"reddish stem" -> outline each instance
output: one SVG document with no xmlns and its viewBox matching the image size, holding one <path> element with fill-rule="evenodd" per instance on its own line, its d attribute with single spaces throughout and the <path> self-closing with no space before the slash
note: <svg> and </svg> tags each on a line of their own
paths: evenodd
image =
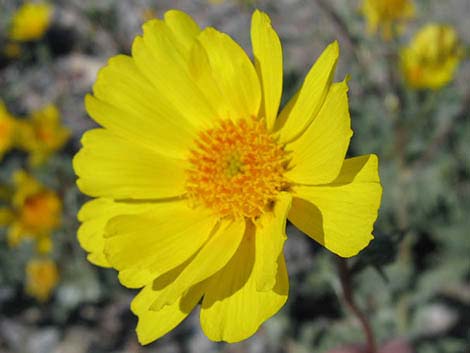
<svg viewBox="0 0 470 353">
<path fill-rule="evenodd" d="M 338 258 L 338 269 L 340 280 L 341 285 L 343 293 L 343 297 L 345 302 L 349 308 L 360 322 L 366 339 L 367 345 L 367 353 L 378 353 L 375 338 L 372 329 L 366 316 L 358 307 L 354 300 L 349 269 L 348 265 L 346 260 L 342 258 Z"/>
</svg>

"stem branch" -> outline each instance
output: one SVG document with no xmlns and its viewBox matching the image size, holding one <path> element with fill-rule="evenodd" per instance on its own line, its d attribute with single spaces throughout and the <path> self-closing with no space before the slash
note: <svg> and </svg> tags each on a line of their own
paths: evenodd
<svg viewBox="0 0 470 353">
<path fill-rule="evenodd" d="M 377 348 L 375 338 L 372 329 L 366 316 L 358 307 L 354 300 L 349 269 L 346 260 L 342 258 L 338 258 L 337 265 L 338 263 L 338 269 L 344 300 L 347 305 L 359 321 L 363 329 L 367 344 L 367 353 L 377 353 Z"/>
</svg>

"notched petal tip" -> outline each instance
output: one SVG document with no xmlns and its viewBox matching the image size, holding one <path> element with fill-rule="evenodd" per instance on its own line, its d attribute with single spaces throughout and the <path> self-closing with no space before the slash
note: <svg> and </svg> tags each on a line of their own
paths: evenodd
<svg viewBox="0 0 470 353">
<path fill-rule="evenodd" d="M 150 31 L 152 31 L 156 30 L 160 27 L 165 26 L 165 25 L 164 21 L 160 19 L 154 18 L 155 19 L 151 19 L 143 23 L 141 28 L 144 34 L 144 35 Z"/>
<path fill-rule="evenodd" d="M 257 9 L 253 12 L 252 17 L 252 25 L 271 25 L 271 20 L 268 14 L 263 11 Z"/>
<path fill-rule="evenodd" d="M 145 346 L 155 341 L 156 340 L 152 337 L 149 337 L 146 333 L 142 332 L 139 326 L 139 321 L 141 320 L 139 317 L 137 326 L 135 330 L 137 337 L 138 342 L 143 346 Z"/>
<path fill-rule="evenodd" d="M 170 21 L 170 22 L 174 20 L 182 17 L 185 19 L 193 19 L 188 14 L 183 11 L 176 9 L 170 9 L 164 13 L 164 20 L 166 21 Z"/>
<path fill-rule="evenodd" d="M 171 28 L 175 28 L 182 25 L 191 30 L 198 32 L 201 30 L 199 26 L 190 15 L 180 10 L 175 9 L 171 9 L 164 14 L 164 20 Z"/>
<path fill-rule="evenodd" d="M 87 255 L 87 260 L 91 263 L 97 266 L 105 268 L 111 268 L 111 265 L 109 264 L 104 256 L 98 256 L 97 253 L 92 252 Z"/>
<path fill-rule="evenodd" d="M 378 159 L 376 155 L 364 155 L 345 160 L 338 177 L 329 185 L 298 187 L 296 191 L 298 196 L 289 215 L 289 219 L 302 231 L 334 253 L 345 258 L 354 256 L 369 245 L 370 241 L 374 238 L 373 233 L 374 225 L 377 219 L 381 198 L 382 190 L 378 174 Z"/>
<path fill-rule="evenodd" d="M 344 251 L 335 251 L 328 248 L 331 251 L 340 257 L 345 258 L 350 258 L 356 256 L 365 249 L 366 249 L 374 238 L 374 236 L 371 232 L 369 235 L 368 241 L 367 239 L 364 240 L 363 245 L 361 248 L 354 248 L 354 250 L 350 251 L 342 250 Z"/>
</svg>

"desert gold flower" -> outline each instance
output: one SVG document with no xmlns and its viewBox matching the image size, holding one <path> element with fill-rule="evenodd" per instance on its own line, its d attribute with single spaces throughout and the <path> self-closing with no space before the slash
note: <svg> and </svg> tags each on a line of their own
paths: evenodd
<svg viewBox="0 0 470 353">
<path fill-rule="evenodd" d="M 372 33 L 381 30 L 382 34 L 385 39 L 390 39 L 396 30 L 396 25 L 402 23 L 413 16 L 415 11 L 413 1 L 411 0 L 363 0 L 362 5 L 362 11 L 367 20 L 368 31 Z"/>
<path fill-rule="evenodd" d="M 11 24 L 9 36 L 11 40 L 20 41 L 29 41 L 39 39 L 44 35 L 50 24 L 53 12 L 53 8 L 51 5 L 44 3 L 37 3 L 27 2 L 19 8 L 13 16 Z"/>
<path fill-rule="evenodd" d="M 3 103 L 0 99 L 0 163 L 3 158 L 4 154 L 9 151 L 12 147 L 14 143 L 15 129 L 16 124 L 15 119 L 8 111 Z"/>
<path fill-rule="evenodd" d="M 62 125 L 59 112 L 56 106 L 51 104 L 37 111 L 32 113 L 30 118 L 19 122 L 18 125 L 18 146 L 29 153 L 29 160 L 32 165 L 39 165 L 46 161 L 49 156 L 63 147 L 70 137 L 70 133 L 69 129 Z"/>
<path fill-rule="evenodd" d="M 8 241 L 10 246 L 16 246 L 24 239 L 30 238 L 35 239 L 37 250 L 42 253 L 50 252 L 52 245 L 50 235 L 60 224 L 62 207 L 61 202 L 57 194 L 40 183 L 30 175 L 23 171 L 17 171 L 13 176 L 15 188 L 11 203 L 11 220 L 9 224 L 8 235 Z"/>
<path fill-rule="evenodd" d="M 329 45 L 314 64 L 297 94 L 278 115 L 283 80 L 281 43 L 266 14 L 257 11 L 253 14 L 251 32 L 255 64 L 229 36 L 210 27 L 202 29 L 187 15 L 178 11 L 168 11 L 162 20 L 151 20 L 143 25 L 143 35 L 134 40 L 131 57 L 119 54 L 99 74 L 91 95 L 85 98 L 87 112 L 103 127 L 86 132 L 82 139 L 83 147 L 74 159 L 74 168 L 79 178 L 77 183 L 82 192 L 97 198 L 84 205 L 78 216 L 82 223 L 77 237 L 93 263 L 117 269 L 121 283 L 130 288 L 143 288 L 131 304 L 131 309 L 139 318 L 137 332 L 140 342 L 146 344 L 165 334 L 179 324 L 202 299 L 200 321 L 205 334 L 212 340 L 234 342 L 242 340 L 255 333 L 260 325 L 283 306 L 288 296 L 288 279 L 283 251 L 287 218 L 308 235 L 338 255 L 346 257 L 355 255 L 369 243 L 381 196 L 377 158 L 374 154 L 344 160 L 351 136 L 346 82 L 331 83 L 340 50 L 336 42 Z"/>
<path fill-rule="evenodd" d="M 57 284 L 59 279 L 59 275 L 57 267 L 54 261 L 50 259 L 32 259 L 27 263 L 26 270 L 26 292 L 33 297 L 42 302 L 46 301 L 50 296 Z"/>
<path fill-rule="evenodd" d="M 462 48 L 459 42 L 456 31 L 450 25 L 428 24 L 419 31 L 413 38 L 408 46 L 402 49 L 401 54 L 401 68 L 406 82 L 411 88 L 421 89 L 425 88 L 436 89 L 440 88 L 448 83 L 452 80 L 462 56 Z"/>
</svg>

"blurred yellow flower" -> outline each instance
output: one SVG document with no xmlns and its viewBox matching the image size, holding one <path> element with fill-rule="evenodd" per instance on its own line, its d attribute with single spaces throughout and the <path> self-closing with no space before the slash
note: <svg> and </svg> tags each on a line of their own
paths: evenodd
<svg viewBox="0 0 470 353">
<path fill-rule="evenodd" d="M 8 225 L 13 221 L 14 217 L 12 212 L 9 208 L 5 207 L 0 207 L 0 227 Z"/>
<path fill-rule="evenodd" d="M 0 100 L 0 162 L 1 162 L 5 153 L 6 153 L 13 147 L 16 128 L 16 119 L 10 114 L 6 108 L 5 104 Z"/>
<path fill-rule="evenodd" d="M 9 36 L 11 40 L 20 41 L 29 41 L 39 39 L 44 35 L 50 24 L 53 12 L 53 7 L 46 3 L 37 3 L 27 2 L 19 8 L 13 16 L 12 19 Z"/>
<path fill-rule="evenodd" d="M 73 160 L 80 190 L 96 199 L 84 204 L 78 216 L 82 224 L 77 235 L 82 247 L 90 253 L 89 260 L 96 264 L 117 269 L 122 285 L 133 288 L 143 288 L 131 304 L 131 310 L 138 316 L 137 335 L 142 344 L 149 343 L 175 328 L 201 300 L 200 322 L 205 334 L 213 341 L 237 342 L 253 335 L 261 325 L 284 305 L 288 295 L 288 278 L 283 252 L 287 218 L 309 236 L 343 258 L 353 256 L 369 244 L 381 197 L 377 156 L 367 155 L 345 159 L 351 135 L 347 81 L 332 83 L 339 54 L 338 42 L 330 43 L 312 67 L 299 91 L 278 115 L 283 79 L 281 43 L 266 14 L 255 10 L 252 19 L 251 34 L 254 64 L 241 47 L 228 36 L 211 27 L 202 30 L 186 13 L 173 10 L 166 13 L 163 20 L 153 20 L 143 24 L 143 35 L 134 40 L 131 56 L 117 55 L 99 73 L 91 95 L 85 98 L 86 111 L 103 127 L 89 131 L 82 138 L 83 147 Z"/>
<path fill-rule="evenodd" d="M 17 171 L 13 176 L 15 188 L 11 202 L 11 220 L 9 224 L 8 235 L 8 241 L 10 246 L 17 246 L 24 238 L 30 238 L 35 239 L 38 252 L 43 253 L 49 252 L 52 248 L 51 233 L 60 225 L 62 205 L 61 201 L 55 192 L 45 187 L 30 175 L 23 171 Z"/>
<path fill-rule="evenodd" d="M 55 262 L 50 259 L 32 259 L 27 263 L 26 270 L 26 292 L 31 296 L 42 302 L 48 300 L 52 292 L 56 286 L 59 280 L 59 273 Z"/>
<path fill-rule="evenodd" d="M 31 165 L 36 166 L 41 164 L 46 161 L 49 156 L 63 147 L 70 137 L 70 132 L 68 128 L 64 127 L 61 123 L 59 111 L 55 105 L 48 105 L 40 110 L 32 113 L 29 119 L 18 121 L 18 147 L 29 153 L 29 160 Z"/>
<path fill-rule="evenodd" d="M 367 26 L 370 33 L 381 31 L 384 39 L 390 39 L 396 31 L 398 27 L 396 25 L 414 16 L 415 10 L 414 5 L 412 0 L 363 0 L 362 5 L 362 11 L 367 21 Z"/>
<path fill-rule="evenodd" d="M 463 49 L 459 42 L 457 34 L 453 27 L 447 25 L 429 24 L 425 26 L 416 34 L 407 47 L 403 48 L 401 52 L 401 67 L 406 83 L 411 87 L 417 89 L 438 89 L 449 83 L 452 80 L 459 63 L 462 57 Z"/>
</svg>

